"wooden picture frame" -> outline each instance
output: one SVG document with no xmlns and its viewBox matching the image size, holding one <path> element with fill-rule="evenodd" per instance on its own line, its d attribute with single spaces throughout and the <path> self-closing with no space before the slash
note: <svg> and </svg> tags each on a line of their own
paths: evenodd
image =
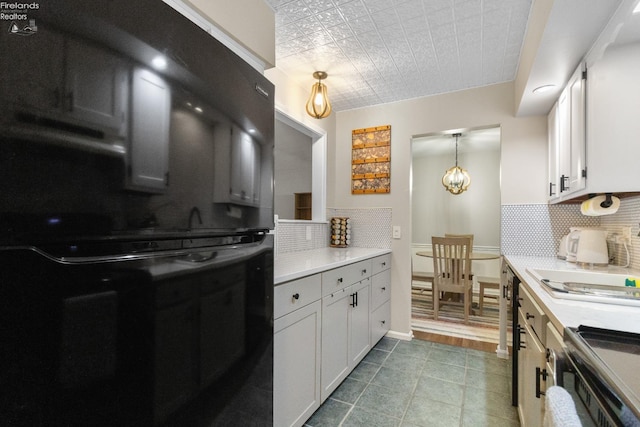
<svg viewBox="0 0 640 427">
<path fill-rule="evenodd" d="M 351 183 L 352 194 L 369 194 L 390 193 L 391 125 L 387 125 L 369 128 L 357 129 L 352 131 L 352 160 Z"/>
</svg>

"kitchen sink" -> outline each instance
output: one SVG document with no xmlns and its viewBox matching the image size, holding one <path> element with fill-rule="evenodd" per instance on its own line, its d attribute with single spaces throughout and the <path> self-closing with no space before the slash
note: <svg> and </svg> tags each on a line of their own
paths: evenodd
<svg viewBox="0 0 640 427">
<path fill-rule="evenodd" d="M 531 268 L 527 270 L 552 297 L 556 298 L 612 304 L 640 306 L 640 288 L 625 286 L 626 279 L 635 277 L 631 272 L 624 274 L 595 271 L 538 269 Z M 640 284 L 640 275 L 636 278 Z"/>
</svg>

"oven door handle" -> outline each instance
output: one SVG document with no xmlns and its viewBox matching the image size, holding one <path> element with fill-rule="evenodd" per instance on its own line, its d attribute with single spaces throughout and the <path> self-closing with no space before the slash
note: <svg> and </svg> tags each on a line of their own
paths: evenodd
<svg viewBox="0 0 640 427">
<path fill-rule="evenodd" d="M 547 348 L 547 360 L 552 363 L 552 368 L 553 372 L 552 377 L 554 385 L 564 387 L 563 375 L 562 374 L 565 366 L 564 362 L 564 358 L 555 353 L 555 349 Z"/>
</svg>

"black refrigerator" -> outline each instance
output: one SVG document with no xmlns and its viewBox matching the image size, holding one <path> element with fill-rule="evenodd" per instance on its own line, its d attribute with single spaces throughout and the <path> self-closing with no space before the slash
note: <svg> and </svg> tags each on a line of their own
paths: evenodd
<svg viewBox="0 0 640 427">
<path fill-rule="evenodd" d="M 51 1 L 3 4 L 0 34 L 0 385 L 0 418 L 4 425 L 118 425 L 153 426 L 272 425 L 273 259 L 273 165 L 274 87 L 265 77 L 207 33 L 160 0 Z"/>
</svg>

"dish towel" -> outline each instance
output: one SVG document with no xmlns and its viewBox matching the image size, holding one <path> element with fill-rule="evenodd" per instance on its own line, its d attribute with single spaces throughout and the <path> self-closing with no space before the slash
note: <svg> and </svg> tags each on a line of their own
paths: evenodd
<svg viewBox="0 0 640 427">
<path fill-rule="evenodd" d="M 544 427 L 581 427 L 582 425 L 577 414 L 574 402 L 571 396 L 564 388 L 557 386 L 553 386 L 546 390 L 545 406 Z"/>
</svg>

